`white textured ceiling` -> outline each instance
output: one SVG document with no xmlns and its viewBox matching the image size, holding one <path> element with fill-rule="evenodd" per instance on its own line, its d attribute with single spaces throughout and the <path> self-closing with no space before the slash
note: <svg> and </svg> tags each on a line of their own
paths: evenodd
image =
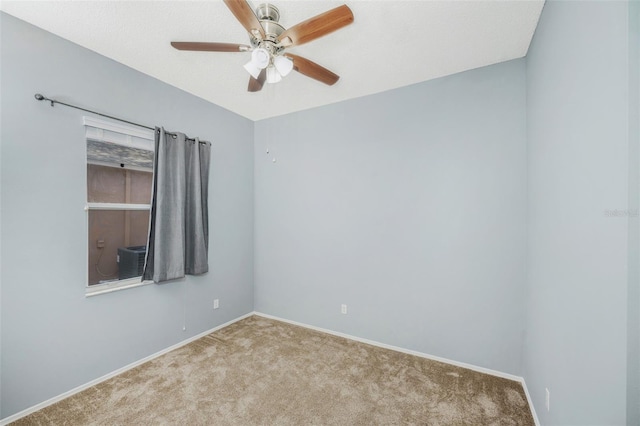
<svg viewBox="0 0 640 426">
<path fill-rule="evenodd" d="M 227 42 L 249 44 L 247 33 L 221 0 L 197 1 L 3 1 L 0 6 L 3 11 L 158 79 L 253 120 L 257 120 L 384 91 L 459 72 L 525 56 L 544 4 L 544 0 L 407 1 L 385 0 L 349 0 L 341 2 L 321 0 L 272 0 L 281 13 L 280 23 L 286 28 L 327 10 L 345 3 L 352 9 L 355 18 L 353 24 L 317 40 L 287 50 L 316 62 L 341 76 L 335 86 L 328 86 L 294 72 L 277 84 L 266 84 L 260 93 L 247 93 L 248 75 L 243 66 L 249 59 L 250 53 L 189 52 L 176 50 L 169 45 L 171 41 Z M 253 8 L 264 1 L 250 0 Z"/>
</svg>

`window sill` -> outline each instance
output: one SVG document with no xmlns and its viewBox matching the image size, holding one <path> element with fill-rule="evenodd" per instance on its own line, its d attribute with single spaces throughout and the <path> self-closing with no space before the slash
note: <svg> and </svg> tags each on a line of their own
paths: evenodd
<svg viewBox="0 0 640 426">
<path fill-rule="evenodd" d="M 117 281 L 112 283 L 98 284 L 90 286 L 87 286 L 85 296 L 88 297 L 99 295 L 127 289 L 144 286 L 149 284 L 153 284 L 153 281 L 140 281 L 140 277 Z"/>
</svg>

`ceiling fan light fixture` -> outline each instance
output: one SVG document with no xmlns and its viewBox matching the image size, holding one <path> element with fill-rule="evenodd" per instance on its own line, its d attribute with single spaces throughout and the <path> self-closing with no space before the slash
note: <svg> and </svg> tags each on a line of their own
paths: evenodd
<svg viewBox="0 0 640 426">
<path fill-rule="evenodd" d="M 272 67 L 267 68 L 267 83 L 272 84 L 280 82 L 282 79 L 282 77 L 278 71 L 274 66 L 270 66 Z"/>
<path fill-rule="evenodd" d="M 247 71 L 254 79 L 258 79 L 261 69 L 256 66 L 253 62 L 254 61 L 250 61 L 244 65 L 244 67 Z"/>
<path fill-rule="evenodd" d="M 262 48 L 255 48 L 252 53 L 252 58 L 251 62 L 259 69 L 265 69 L 269 64 L 271 59 L 271 55 L 266 49 Z"/>
<path fill-rule="evenodd" d="M 278 83 L 293 70 L 327 85 L 333 85 L 338 81 L 339 76 L 318 64 L 300 56 L 284 52 L 285 48 L 305 44 L 342 28 L 354 21 L 353 13 L 347 5 L 342 5 L 310 18 L 286 29 L 279 22 L 280 14 L 277 8 L 269 3 L 262 4 L 253 11 L 248 0 L 223 0 L 227 7 L 249 34 L 250 45 L 230 43 L 204 42 L 170 42 L 175 49 L 190 51 L 225 52 L 251 52 L 251 60 L 243 66 L 251 76 L 247 89 L 250 93 L 262 90 L 264 83 Z"/>
<path fill-rule="evenodd" d="M 284 56 L 277 56 L 274 60 L 274 65 L 277 70 L 282 77 L 286 77 L 293 69 L 293 62 L 291 59 Z"/>
</svg>

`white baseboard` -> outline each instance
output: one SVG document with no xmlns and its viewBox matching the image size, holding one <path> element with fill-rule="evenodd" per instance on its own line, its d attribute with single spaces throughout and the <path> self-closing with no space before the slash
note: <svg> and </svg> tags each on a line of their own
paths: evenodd
<svg viewBox="0 0 640 426">
<path fill-rule="evenodd" d="M 254 311 L 244 315 L 191 337 L 178 343 L 146 357 L 109 373 L 103 376 L 35 405 L 3 419 L 0 419 L 0 426 L 4 426 L 8 424 L 62 400 L 89 388 L 127 371 L 149 361 L 188 344 L 211 333 L 219 330 L 248 317 L 254 315 Z"/>
<path fill-rule="evenodd" d="M 490 369 L 448 359 L 420 352 L 399 347 L 334 331 L 298 322 L 259 312 L 254 312 L 255 315 L 270 319 L 276 320 L 336 336 L 367 344 L 374 346 L 383 348 L 436 361 L 459 367 L 494 376 L 511 380 L 516 381 L 522 384 L 536 426 L 540 426 L 536 413 L 523 377 L 518 376 Z"/>
</svg>

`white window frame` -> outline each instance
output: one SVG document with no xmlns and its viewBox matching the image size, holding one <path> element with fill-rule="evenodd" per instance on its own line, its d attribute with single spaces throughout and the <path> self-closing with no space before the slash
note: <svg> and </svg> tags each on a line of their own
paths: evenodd
<svg viewBox="0 0 640 426">
<path fill-rule="evenodd" d="M 85 163 L 86 161 L 86 140 L 90 138 L 101 140 L 153 151 L 154 147 L 154 131 L 131 125 L 122 124 L 93 117 L 84 116 L 82 121 L 85 128 Z M 94 210 L 150 210 L 151 204 L 92 203 L 87 202 L 85 206 L 86 215 L 85 226 L 85 269 L 86 273 L 85 282 L 85 295 L 88 297 L 151 284 L 153 281 L 141 281 L 139 277 L 130 278 L 101 284 L 89 285 L 89 274 L 88 267 L 89 251 L 88 241 L 89 231 L 89 211 Z M 86 166 L 85 168 L 85 189 L 87 183 Z"/>
</svg>

